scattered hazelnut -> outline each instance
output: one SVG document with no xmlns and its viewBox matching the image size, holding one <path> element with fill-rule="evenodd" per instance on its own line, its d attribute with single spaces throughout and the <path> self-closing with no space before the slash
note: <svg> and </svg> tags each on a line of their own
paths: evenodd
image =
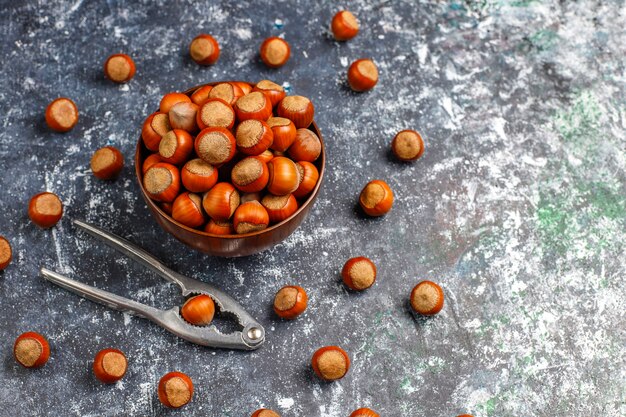
<svg viewBox="0 0 626 417">
<path fill-rule="evenodd" d="M 158 396 L 161 403 L 167 407 L 172 408 L 179 408 L 190 402 L 192 398 L 194 389 L 192 381 L 186 374 L 179 372 L 170 372 L 161 378 L 158 385 Z"/>
<path fill-rule="evenodd" d="M 354 38 L 358 34 L 359 30 L 359 25 L 357 20 L 354 15 L 350 12 L 346 10 L 342 10 L 335 14 L 332 20 L 331 25 L 331 30 L 336 40 L 341 41 L 345 41 Z"/>
<path fill-rule="evenodd" d="M 109 180 L 117 178 L 123 168 L 124 164 L 123 154 L 116 148 L 111 146 L 107 146 L 96 151 L 91 158 L 90 165 L 92 171 L 95 177 L 104 180 Z"/>
<path fill-rule="evenodd" d="M 60 199 L 55 194 L 48 192 L 42 192 L 32 197 L 29 204 L 28 213 L 31 220 L 38 226 L 42 228 L 49 228 L 54 226 L 61 219 L 63 212 L 63 206 Z"/>
<path fill-rule="evenodd" d="M 27 332 L 20 335 L 15 342 L 13 351 L 16 361 L 26 368 L 42 367 L 48 360 L 50 353 L 50 348 L 48 342 L 41 334 L 34 332 Z"/>
<path fill-rule="evenodd" d="M 106 77 L 110 80 L 117 83 L 125 83 L 129 81 L 134 77 L 136 70 L 134 62 L 130 56 L 126 54 L 116 54 L 109 56 L 104 65 L 104 72 Z"/>
<path fill-rule="evenodd" d="M 290 57 L 290 46 L 285 40 L 277 37 L 272 37 L 265 39 L 260 48 L 260 56 L 262 61 L 270 68 L 278 68 L 284 65 Z"/>
<path fill-rule="evenodd" d="M 259 409 L 252 414 L 251 417 L 280 417 L 280 415 L 274 411 L 273 410 L 265 409 Z"/>
<path fill-rule="evenodd" d="M 0 236 L 0 271 L 5 270 L 10 263 L 12 259 L 12 249 L 10 244 L 8 240 L 2 236 Z"/>
<path fill-rule="evenodd" d="M 77 124 L 79 116 L 78 109 L 75 103 L 69 98 L 61 97 L 63 98 L 57 98 L 48 105 L 45 112 L 45 119 L 47 124 L 52 130 L 63 133 L 69 131 Z"/>
<path fill-rule="evenodd" d="M 114 383 L 123 378 L 127 370 L 128 362 L 126 357 L 123 352 L 117 349 L 110 348 L 99 351 L 95 357 L 93 364 L 93 370 L 95 375 L 101 382 L 109 384 Z"/>
<path fill-rule="evenodd" d="M 361 291 L 366 289 L 372 286 L 376 279 L 377 269 L 374 263 L 369 259 L 365 257 L 354 257 L 347 261 L 344 266 L 341 273 L 344 284 L 352 290 Z"/>
<path fill-rule="evenodd" d="M 369 59 L 359 59 L 351 64 L 348 71 L 348 81 L 351 88 L 358 93 L 372 89 L 378 82 L 378 71 L 377 67 L 373 61 Z"/>
<path fill-rule="evenodd" d="M 360 195 L 359 200 L 360 205 L 365 213 L 370 216 L 380 216 L 385 214 L 391 210 L 393 203 L 393 193 L 387 183 L 381 180 L 372 180 L 363 189 Z"/>
<path fill-rule="evenodd" d="M 404 130 L 396 134 L 392 141 L 391 146 L 392 151 L 396 157 L 402 161 L 414 161 L 421 157 L 424 151 L 424 143 L 420 134 L 413 130 Z"/>
<path fill-rule="evenodd" d="M 444 294 L 442 289 L 437 283 L 426 280 L 417 284 L 412 290 L 410 298 L 410 303 L 413 310 L 417 313 L 428 316 L 436 314 L 443 308 L 444 302 Z"/>
<path fill-rule="evenodd" d="M 315 352 L 312 358 L 312 366 L 314 371 L 317 376 L 326 381 L 332 381 L 340 379 L 344 377 L 348 371 L 350 366 L 350 360 L 346 352 L 338 346 L 328 346 L 321 348 Z"/>
<path fill-rule="evenodd" d="M 218 42 L 211 35 L 205 34 L 200 34 L 192 40 L 189 47 L 190 55 L 195 62 L 201 65 L 212 65 L 216 63 L 220 55 L 220 48 Z"/>
<path fill-rule="evenodd" d="M 291 320 L 294 319 L 303 313 L 307 307 L 308 298 L 304 288 L 297 286 L 284 286 L 276 293 L 273 305 L 275 313 L 282 318 Z"/>
<path fill-rule="evenodd" d="M 360 408 L 351 413 L 350 417 L 379 417 L 379 414 L 368 408 Z"/>
</svg>

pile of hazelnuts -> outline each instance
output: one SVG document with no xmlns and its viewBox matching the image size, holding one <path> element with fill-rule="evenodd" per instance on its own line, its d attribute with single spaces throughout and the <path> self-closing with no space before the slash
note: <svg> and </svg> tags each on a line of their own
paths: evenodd
<svg viewBox="0 0 626 417">
<path fill-rule="evenodd" d="M 314 115 L 314 104 L 306 97 L 294 95 L 288 96 L 282 86 L 268 80 L 263 80 L 253 85 L 243 82 L 228 82 L 202 86 L 189 95 L 177 92 L 166 94 L 161 100 L 159 110 L 148 116 L 143 125 L 142 137 L 145 147 L 152 152 L 142 163 L 144 189 L 150 198 L 159 203 L 161 208 L 180 224 L 216 235 L 246 234 L 259 231 L 289 218 L 314 189 L 319 179 L 319 172 L 315 164 L 322 151 L 322 143 L 316 133 L 310 129 Z"/>
</svg>

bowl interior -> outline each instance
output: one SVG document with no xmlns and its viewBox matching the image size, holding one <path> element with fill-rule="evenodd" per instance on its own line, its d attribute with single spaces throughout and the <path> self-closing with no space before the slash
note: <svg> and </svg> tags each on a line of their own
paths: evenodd
<svg viewBox="0 0 626 417">
<path fill-rule="evenodd" d="M 209 233 L 185 225 L 177 221 L 164 211 L 159 204 L 151 199 L 148 195 L 143 184 L 143 174 L 141 168 L 146 157 L 148 157 L 152 152 L 146 148 L 140 135 L 135 154 L 135 170 L 141 191 L 147 204 L 163 218 L 180 228 L 192 233 L 202 236 L 223 239 L 240 239 L 250 237 L 254 237 L 265 234 L 269 234 L 278 229 L 300 215 L 302 211 L 307 209 L 310 204 L 315 200 L 319 191 L 324 175 L 326 160 L 326 153 L 324 140 L 318 127 L 314 120 L 308 129 L 312 131 L 319 137 L 321 145 L 321 153 L 317 160 L 313 163 L 319 171 L 319 177 L 316 185 L 309 195 L 304 199 L 298 200 L 299 206 L 296 212 L 288 218 L 265 229 L 247 234 L 219 235 Z M 221 81 L 201 85 L 191 88 L 183 93 L 190 95 L 198 89 L 206 85 L 213 86 L 217 84 L 230 81 Z M 248 83 L 254 87 L 254 83 Z"/>
</svg>

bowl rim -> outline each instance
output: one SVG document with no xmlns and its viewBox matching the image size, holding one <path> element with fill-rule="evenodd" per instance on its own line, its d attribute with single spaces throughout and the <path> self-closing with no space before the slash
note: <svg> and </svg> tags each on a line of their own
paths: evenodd
<svg viewBox="0 0 626 417">
<path fill-rule="evenodd" d="M 243 234 L 236 234 L 222 235 L 210 233 L 184 225 L 174 219 L 149 197 L 144 187 L 142 179 L 143 175 L 140 168 L 140 157 L 144 144 L 140 133 L 135 152 L 135 173 L 142 193 L 147 204 L 158 211 L 160 215 L 164 216 L 168 221 L 189 232 L 204 236 L 223 239 L 239 239 L 253 237 L 268 233 L 286 224 L 294 219 L 302 211 L 315 200 L 319 191 L 324 176 L 326 165 L 326 150 L 324 140 L 317 124 L 314 119 L 307 129 L 311 128 L 320 140 L 321 145 L 319 177 L 317 183 L 307 198 L 292 215 L 280 222 L 259 231 Z M 211 82 L 199 85 L 186 90 L 182 93 L 189 96 L 198 89 L 207 86 L 214 86 L 218 84 L 224 83 L 245 82 L 253 87 L 258 83 L 250 83 L 246 81 L 225 81 Z"/>
</svg>

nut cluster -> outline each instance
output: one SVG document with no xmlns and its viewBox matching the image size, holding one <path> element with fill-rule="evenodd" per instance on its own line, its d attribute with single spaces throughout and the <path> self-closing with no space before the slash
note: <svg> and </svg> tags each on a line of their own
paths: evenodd
<svg viewBox="0 0 626 417">
<path fill-rule="evenodd" d="M 143 125 L 142 134 L 143 143 L 152 153 L 142 161 L 143 185 L 148 195 L 179 223 L 211 234 L 222 235 L 253 233 L 290 218 L 314 189 L 319 179 L 319 172 L 315 164 L 322 152 L 322 144 L 319 137 L 309 127 L 313 121 L 315 107 L 308 98 L 301 96 L 288 96 L 280 85 L 263 79 L 255 85 L 239 82 L 226 82 L 201 87 L 189 95 L 175 92 L 166 94 L 161 100 L 159 111 L 148 116 Z"/>
</svg>

